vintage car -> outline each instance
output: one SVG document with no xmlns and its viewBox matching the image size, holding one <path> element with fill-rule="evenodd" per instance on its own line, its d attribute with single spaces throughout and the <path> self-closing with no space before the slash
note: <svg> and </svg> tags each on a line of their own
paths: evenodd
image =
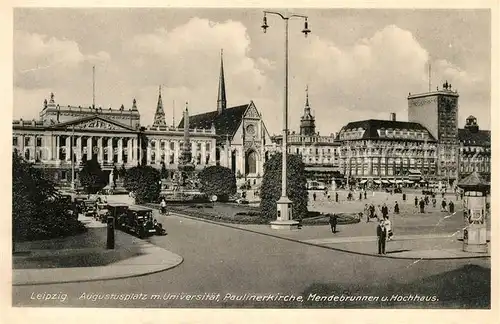
<svg viewBox="0 0 500 324">
<path fill-rule="evenodd" d="M 140 206 L 134 205 L 128 206 L 127 215 L 120 218 L 119 224 L 118 226 L 123 230 L 133 233 L 140 238 L 144 238 L 156 234 L 157 231 L 155 227 L 153 222 L 152 209 Z"/>
<path fill-rule="evenodd" d="M 83 201 L 83 212 L 84 216 L 87 216 L 92 217 L 96 215 L 96 200 L 92 199 L 87 199 Z"/>
<path fill-rule="evenodd" d="M 109 203 L 106 205 L 107 213 L 106 217 L 110 216 L 114 217 L 115 221 L 115 225 L 117 229 L 123 228 L 121 227 L 122 223 L 125 223 L 127 214 L 129 207 L 129 205 L 124 203 Z"/>
</svg>

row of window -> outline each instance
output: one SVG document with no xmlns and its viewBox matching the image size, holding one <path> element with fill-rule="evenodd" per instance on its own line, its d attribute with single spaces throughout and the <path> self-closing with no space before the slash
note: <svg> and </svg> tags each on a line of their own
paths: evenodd
<svg viewBox="0 0 500 324">
<path fill-rule="evenodd" d="M 409 169 L 394 169 L 390 167 L 388 168 L 374 168 L 370 169 L 366 165 L 356 168 L 346 168 L 340 169 L 346 174 L 364 176 L 383 176 L 387 175 L 392 176 L 400 176 L 408 174 Z M 418 170 L 420 170 L 423 175 L 432 175 L 436 174 L 436 168 L 422 168 Z M 414 168 L 413 166 L 409 168 Z"/>
<path fill-rule="evenodd" d="M 24 146 L 31 146 L 32 144 L 32 138 L 27 136 L 25 137 L 24 138 Z M 36 147 L 41 147 L 42 145 L 42 138 L 40 137 L 35 137 L 36 139 Z M 18 138 L 17 136 L 13 136 L 13 146 L 17 146 L 19 145 Z"/>
</svg>

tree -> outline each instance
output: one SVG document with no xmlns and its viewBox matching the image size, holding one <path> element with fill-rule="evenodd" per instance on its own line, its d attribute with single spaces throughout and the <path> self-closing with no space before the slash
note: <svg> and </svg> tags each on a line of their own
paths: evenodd
<svg viewBox="0 0 500 324">
<path fill-rule="evenodd" d="M 209 166 L 205 168 L 198 174 L 198 178 L 200 182 L 200 191 L 208 195 L 209 197 L 213 195 L 217 196 L 219 201 L 227 201 L 230 195 L 234 195 L 237 191 L 235 175 L 231 169 L 221 166 Z"/>
<path fill-rule="evenodd" d="M 166 179 L 168 176 L 168 172 L 167 170 L 164 162 L 162 162 L 161 173 L 161 177 L 162 179 Z"/>
<path fill-rule="evenodd" d="M 12 237 L 13 241 L 19 241 L 45 239 L 70 235 L 84 231 L 85 227 L 77 218 L 70 214 L 71 204 L 61 196 L 55 187 L 55 183 L 50 179 L 46 175 L 42 170 L 34 167 L 25 161 L 15 151 L 12 158 L 13 163 L 12 178 L 12 226 Z"/>
<path fill-rule="evenodd" d="M 124 182 L 124 187 L 129 191 L 134 192 L 137 203 L 153 202 L 157 202 L 159 198 L 160 192 L 160 187 L 159 183 L 161 180 L 160 172 L 154 168 L 150 166 L 139 166 L 128 169 L 125 175 Z"/>
<path fill-rule="evenodd" d="M 124 164 L 123 163 L 120 169 L 119 168 L 118 175 L 121 180 L 122 179 L 125 177 L 126 171 Z"/>
<path fill-rule="evenodd" d="M 82 169 L 79 173 L 80 182 L 86 192 L 90 194 L 95 194 L 106 186 L 107 181 L 107 177 L 105 172 L 101 168 L 99 164 L 95 158 L 85 161 Z"/>
<path fill-rule="evenodd" d="M 261 199 L 260 205 L 262 217 L 272 220 L 276 219 L 277 215 L 277 207 L 276 203 L 281 196 L 282 170 L 282 153 L 276 153 L 265 162 L 264 167 L 264 173 L 262 182 L 260 195 Z M 307 180 L 306 179 L 305 168 L 301 158 L 297 155 L 288 154 L 287 159 L 287 196 L 292 202 L 292 215 L 293 219 L 301 219 L 306 216 L 307 212 L 308 195 L 306 187 Z"/>
</svg>

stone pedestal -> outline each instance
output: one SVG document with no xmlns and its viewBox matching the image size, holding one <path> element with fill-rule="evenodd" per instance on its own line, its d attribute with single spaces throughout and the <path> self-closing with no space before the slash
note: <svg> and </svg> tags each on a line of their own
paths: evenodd
<svg viewBox="0 0 500 324">
<path fill-rule="evenodd" d="M 299 226 L 299 222 L 292 219 L 292 202 L 286 197 L 282 196 L 277 202 L 277 220 L 270 222 L 272 229 L 283 230 L 297 230 Z"/>
</svg>

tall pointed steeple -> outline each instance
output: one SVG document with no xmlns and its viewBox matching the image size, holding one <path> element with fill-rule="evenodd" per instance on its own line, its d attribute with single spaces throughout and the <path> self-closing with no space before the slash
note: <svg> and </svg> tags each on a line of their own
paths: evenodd
<svg viewBox="0 0 500 324">
<path fill-rule="evenodd" d="M 307 84 L 306 89 L 306 98 L 304 110 L 304 114 L 301 118 L 300 129 L 300 134 L 303 135 L 315 135 L 315 119 L 313 115 L 312 117 L 311 110 L 309 103 L 308 86 Z"/>
<path fill-rule="evenodd" d="M 217 110 L 220 115 L 226 108 L 226 97 L 225 82 L 224 78 L 223 57 L 223 51 L 221 48 L 221 60 L 220 67 L 219 86 L 218 91 Z"/>
<path fill-rule="evenodd" d="M 153 125 L 154 126 L 166 126 L 165 115 L 162 102 L 161 91 L 161 84 L 159 87 L 159 94 L 157 106 L 154 118 Z"/>
</svg>

